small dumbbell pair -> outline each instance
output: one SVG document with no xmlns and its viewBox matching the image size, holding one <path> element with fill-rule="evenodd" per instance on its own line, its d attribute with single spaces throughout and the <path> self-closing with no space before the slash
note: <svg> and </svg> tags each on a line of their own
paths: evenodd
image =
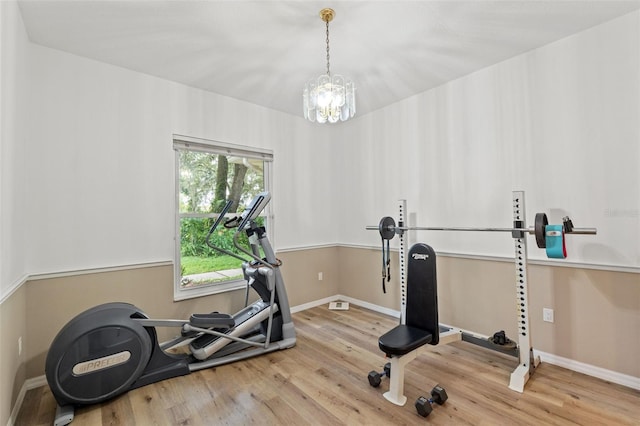
<svg viewBox="0 0 640 426">
<path fill-rule="evenodd" d="M 386 376 L 386 377 L 390 377 L 390 363 L 386 363 L 384 367 L 384 371 L 379 373 L 373 370 L 369 372 L 368 377 L 369 384 L 373 387 L 379 387 L 381 383 L 382 378 Z"/>
<path fill-rule="evenodd" d="M 423 396 L 421 396 L 416 400 L 415 407 L 419 415 L 426 417 L 431 413 L 433 409 L 432 404 L 436 403 L 441 406 L 448 398 L 448 396 L 445 389 L 439 385 L 436 385 L 431 391 L 431 398 L 427 398 Z"/>
</svg>

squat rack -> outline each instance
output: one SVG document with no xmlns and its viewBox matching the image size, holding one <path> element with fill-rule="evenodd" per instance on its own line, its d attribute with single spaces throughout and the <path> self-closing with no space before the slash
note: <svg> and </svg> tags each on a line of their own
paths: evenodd
<svg viewBox="0 0 640 426">
<path fill-rule="evenodd" d="M 401 295 L 401 324 L 405 324 L 406 306 L 406 263 L 405 231 L 414 230 L 441 231 L 474 231 L 497 232 L 510 232 L 514 240 L 515 262 L 516 302 L 518 338 L 517 355 L 519 359 L 519 364 L 511 374 L 509 388 L 522 393 L 530 375 L 540 362 L 539 356 L 534 356 L 529 326 L 527 254 L 527 234 L 535 234 L 539 247 L 544 247 L 544 241 L 546 221 L 546 214 L 536 214 L 535 227 L 530 228 L 526 226 L 524 191 L 512 191 L 513 217 L 513 228 L 483 228 L 461 227 L 429 227 L 405 226 L 406 200 L 400 200 L 398 205 L 399 213 L 397 227 L 392 218 L 387 217 L 383 218 L 378 226 L 367 226 L 366 230 L 378 230 L 382 236 L 383 248 L 383 280 L 388 277 L 385 271 L 389 264 L 389 259 L 384 254 L 384 241 L 389 240 L 397 234 L 400 240 L 399 249 L 399 260 Z M 574 234 L 593 235 L 597 233 L 596 228 L 573 228 L 570 219 L 564 218 L 570 225 L 565 227 L 565 232 Z"/>
</svg>

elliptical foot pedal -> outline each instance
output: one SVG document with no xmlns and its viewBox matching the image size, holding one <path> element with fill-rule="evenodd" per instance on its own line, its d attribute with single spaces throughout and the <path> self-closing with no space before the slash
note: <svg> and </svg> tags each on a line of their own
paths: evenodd
<svg viewBox="0 0 640 426">
<path fill-rule="evenodd" d="M 214 312 L 209 314 L 192 314 L 189 322 L 194 326 L 201 328 L 233 328 L 235 325 L 235 321 L 231 315 L 227 314 L 223 314 Z"/>
</svg>

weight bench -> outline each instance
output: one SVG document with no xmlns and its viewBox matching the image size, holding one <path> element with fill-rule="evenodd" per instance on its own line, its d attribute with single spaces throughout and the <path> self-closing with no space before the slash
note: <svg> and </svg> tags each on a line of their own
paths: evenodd
<svg viewBox="0 0 640 426">
<path fill-rule="evenodd" d="M 401 406 L 405 404 L 407 399 L 403 394 L 404 386 L 404 366 L 417 357 L 419 348 L 427 344 L 435 345 L 439 344 L 439 332 L 437 294 L 436 255 L 431 247 L 422 243 L 417 243 L 411 248 L 408 255 L 408 263 L 406 293 L 406 322 L 397 326 L 380 337 L 378 343 L 380 348 L 390 359 L 390 387 L 388 392 L 384 393 L 384 397 L 391 402 Z"/>
</svg>

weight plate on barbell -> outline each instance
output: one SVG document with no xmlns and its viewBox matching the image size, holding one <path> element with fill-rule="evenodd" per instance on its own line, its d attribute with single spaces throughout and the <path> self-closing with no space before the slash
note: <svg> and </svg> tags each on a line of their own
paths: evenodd
<svg viewBox="0 0 640 426">
<path fill-rule="evenodd" d="M 395 235 L 395 222 L 393 218 L 388 216 L 382 218 L 379 224 L 379 231 L 381 236 L 383 240 L 388 240 L 392 239 Z"/>
<path fill-rule="evenodd" d="M 540 248 L 546 248 L 545 228 L 548 223 L 547 217 L 545 213 L 537 213 L 535 217 L 535 235 L 537 246 Z"/>
</svg>

